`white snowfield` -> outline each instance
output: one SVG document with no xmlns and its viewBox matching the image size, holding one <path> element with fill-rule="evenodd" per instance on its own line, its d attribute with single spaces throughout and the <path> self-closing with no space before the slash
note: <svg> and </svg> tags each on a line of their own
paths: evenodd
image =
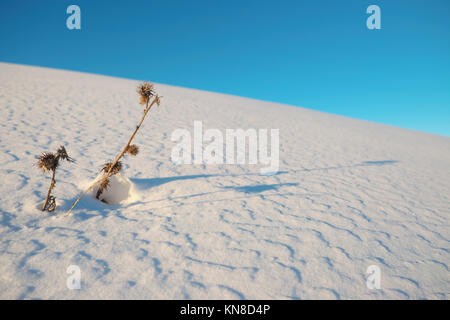
<svg viewBox="0 0 450 320">
<path fill-rule="evenodd" d="M 136 92 L 137 81 L 67 71 L 0 63 L 0 266 L 0 299 L 395 299 L 448 299 L 450 292 L 450 227 L 450 138 L 352 119 L 295 107 L 220 94 L 156 84 L 156 91 L 163 96 L 161 107 L 153 107 L 133 141 L 141 147 L 138 156 L 124 158 L 124 170 L 118 179 L 123 190 L 114 195 L 117 204 L 107 205 L 87 194 L 67 218 L 63 216 L 86 186 L 96 178 L 103 164 L 114 159 L 124 146 L 140 118 L 143 110 Z M 176 143 L 171 140 L 172 131 L 182 128 L 192 131 L 195 120 L 202 121 L 204 129 L 280 129 L 280 168 L 277 174 L 265 176 L 259 174 L 260 165 L 175 165 L 171 160 L 171 152 Z M 41 210 L 51 179 L 32 165 L 43 151 L 54 151 L 63 144 L 76 164 L 64 162 L 57 171 L 55 195 L 58 207 L 53 214 Z M 366 284 L 368 266 L 379 266 L 380 289 L 370 289 Z M 67 285 L 71 265 L 78 266 L 81 272 L 81 289 L 69 289 Z"/>
</svg>

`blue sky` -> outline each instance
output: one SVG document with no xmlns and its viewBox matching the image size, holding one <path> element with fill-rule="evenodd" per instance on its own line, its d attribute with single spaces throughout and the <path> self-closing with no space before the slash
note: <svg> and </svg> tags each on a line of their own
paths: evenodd
<svg viewBox="0 0 450 320">
<path fill-rule="evenodd" d="M 450 136 L 450 0 L 343 0 L 273 1 L 257 0 L 167 0 L 161 1 L 39 0 L 0 0 L 0 61 L 82 71 L 176 85 L 290 104 L 337 114 Z M 76 3 L 81 9 L 81 30 L 68 30 L 66 26 L 66 7 Z M 381 9 L 381 30 L 369 30 L 366 26 L 366 7 L 376 3 Z"/>
</svg>

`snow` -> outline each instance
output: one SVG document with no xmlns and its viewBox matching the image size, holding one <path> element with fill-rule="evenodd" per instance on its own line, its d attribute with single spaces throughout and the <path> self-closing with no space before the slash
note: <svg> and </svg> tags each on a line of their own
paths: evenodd
<svg viewBox="0 0 450 320">
<path fill-rule="evenodd" d="M 161 106 L 151 110 L 134 141 L 140 148 L 139 155 L 124 159 L 124 170 L 115 183 L 120 187 L 107 196 L 115 203 L 108 205 L 87 194 L 67 218 L 63 216 L 87 185 L 96 178 L 105 162 L 112 161 L 124 146 L 143 112 L 136 93 L 137 81 L 67 71 L 0 63 L 0 205 L 0 299 L 401 299 L 449 299 L 449 288 L 450 138 L 333 115 L 301 108 L 214 93 L 157 84 L 156 91 L 163 96 Z M 170 158 L 172 148 L 171 133 L 180 128 L 192 131 L 195 120 L 202 121 L 205 129 L 249 128 L 280 129 L 280 169 L 276 175 L 262 176 L 258 165 L 175 165 Z M 76 164 L 65 163 L 57 170 L 55 195 L 58 207 L 53 214 L 40 212 L 51 179 L 32 166 L 40 152 L 55 150 L 63 144 Z M 368 289 L 366 269 L 373 264 L 381 270 L 381 289 Z M 67 284 L 69 265 L 79 266 L 81 273 L 81 290 L 69 290 Z"/>
</svg>

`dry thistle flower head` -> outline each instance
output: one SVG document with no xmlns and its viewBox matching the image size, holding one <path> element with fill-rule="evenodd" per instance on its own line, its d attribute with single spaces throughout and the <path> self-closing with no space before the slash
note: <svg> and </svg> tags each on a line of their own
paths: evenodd
<svg viewBox="0 0 450 320">
<path fill-rule="evenodd" d="M 60 147 L 55 154 L 49 152 L 45 152 L 38 158 L 38 162 L 35 164 L 38 168 L 42 169 L 44 173 L 45 173 L 52 170 L 56 170 L 56 169 L 59 165 L 59 160 L 61 159 L 66 160 L 70 162 L 74 162 L 74 160 L 68 156 L 67 152 L 64 146 L 60 146 Z"/>
<path fill-rule="evenodd" d="M 114 175 L 120 172 L 122 168 L 122 164 L 121 161 L 118 161 L 114 166 L 109 174 Z M 106 173 L 109 171 L 113 163 L 109 162 L 107 163 L 106 163 L 102 169 L 103 172 Z"/>
<path fill-rule="evenodd" d="M 108 179 L 104 179 L 106 180 L 103 180 L 98 189 L 96 195 L 97 200 L 103 192 L 105 190 L 109 187 L 110 184 L 110 180 Z M 106 201 L 102 200 L 102 201 L 106 203 Z"/>
<path fill-rule="evenodd" d="M 129 145 L 126 150 L 126 153 L 131 154 L 129 155 L 135 156 L 137 155 L 139 151 L 139 147 L 137 145 L 133 144 L 131 145 Z"/>
<path fill-rule="evenodd" d="M 156 94 L 155 99 L 156 103 L 158 106 L 159 108 L 160 104 L 160 101 L 161 97 L 157 95 Z"/>
<path fill-rule="evenodd" d="M 144 105 L 147 104 L 151 97 L 154 96 L 154 85 L 148 82 L 142 82 L 138 87 L 138 92 L 140 96 L 140 104 Z"/>
<path fill-rule="evenodd" d="M 38 161 L 36 164 L 37 167 L 43 170 L 44 174 L 45 173 L 49 171 L 54 170 L 58 167 L 58 163 L 57 158 L 53 153 L 48 152 L 44 152 L 38 159 Z"/>
<path fill-rule="evenodd" d="M 60 158 L 69 162 L 74 162 L 74 160 L 68 156 L 67 152 L 64 146 L 61 145 L 59 149 L 57 151 L 56 155 Z"/>
<path fill-rule="evenodd" d="M 107 189 L 108 188 L 110 184 L 110 180 L 108 179 L 106 179 L 101 183 L 100 188 L 99 190 L 103 190 L 102 191 Z"/>
</svg>

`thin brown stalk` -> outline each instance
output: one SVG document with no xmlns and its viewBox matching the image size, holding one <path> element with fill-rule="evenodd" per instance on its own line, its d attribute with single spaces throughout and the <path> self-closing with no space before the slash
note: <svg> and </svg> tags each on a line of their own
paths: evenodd
<svg viewBox="0 0 450 320">
<path fill-rule="evenodd" d="M 74 203 L 66 214 L 65 216 L 68 216 L 72 210 L 81 199 L 93 188 L 97 185 L 102 183 L 112 175 L 111 172 L 115 166 L 117 162 L 121 159 L 126 152 L 137 132 L 141 126 L 147 114 L 151 108 L 155 103 L 159 103 L 159 97 L 155 96 L 152 102 L 148 105 L 149 99 L 146 103 L 146 107 L 140 120 L 134 131 L 120 154 L 115 158 L 114 162 L 110 166 L 108 171 L 104 174 L 102 178 L 96 181 L 88 187 Z"/>
<path fill-rule="evenodd" d="M 52 178 L 51 182 L 46 198 L 45 202 L 42 208 L 42 211 L 45 211 L 47 207 L 51 194 L 51 192 L 54 187 L 56 180 L 55 182 L 55 178 L 56 170 L 52 170 Z"/>
<path fill-rule="evenodd" d="M 55 179 L 56 171 L 60 164 L 60 160 L 64 160 L 70 162 L 75 162 L 67 153 L 65 147 L 61 145 L 58 149 L 56 153 L 46 152 L 42 153 L 39 157 L 37 163 L 35 163 L 35 166 L 42 170 L 44 174 L 51 171 L 52 175 L 51 183 L 43 206 L 41 211 L 53 211 L 56 207 L 55 197 L 50 194 L 54 188 L 56 181 Z"/>
</svg>

